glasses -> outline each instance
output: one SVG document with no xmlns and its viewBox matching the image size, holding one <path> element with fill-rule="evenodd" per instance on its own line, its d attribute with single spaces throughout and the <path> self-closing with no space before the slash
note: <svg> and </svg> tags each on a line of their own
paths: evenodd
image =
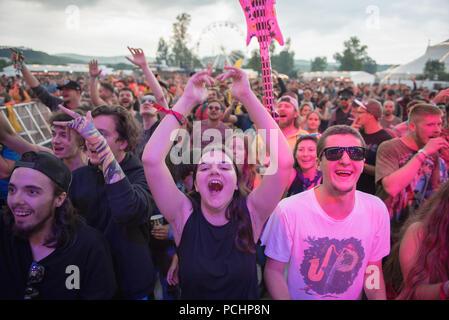
<svg viewBox="0 0 449 320">
<path fill-rule="evenodd" d="M 217 106 L 209 106 L 209 108 L 208 106 L 209 110 L 217 110 L 217 111 L 221 109 L 221 107 Z"/>
<path fill-rule="evenodd" d="M 36 298 L 39 294 L 39 292 L 35 285 L 41 283 L 43 279 L 45 270 L 45 268 L 41 265 L 36 262 L 32 262 L 32 263 L 29 270 L 28 276 L 27 285 L 25 289 L 25 294 L 24 299 L 26 300 L 30 300 Z"/>
<path fill-rule="evenodd" d="M 297 138 L 306 137 L 311 136 L 309 137 L 314 137 L 314 136 L 316 137 L 320 134 L 318 133 L 313 133 L 309 134 L 299 134 L 298 133 Z"/>
<path fill-rule="evenodd" d="M 353 146 L 351 147 L 333 147 L 325 148 L 321 153 L 319 157 L 321 159 L 323 153 L 328 161 L 336 161 L 342 158 L 343 154 L 345 150 L 349 156 L 350 159 L 354 161 L 361 161 L 366 158 L 365 157 L 365 150 L 367 150 L 363 147 Z"/>
<path fill-rule="evenodd" d="M 155 103 L 155 100 L 150 98 L 142 98 L 141 101 L 142 104 L 146 102 L 153 103 Z"/>
</svg>

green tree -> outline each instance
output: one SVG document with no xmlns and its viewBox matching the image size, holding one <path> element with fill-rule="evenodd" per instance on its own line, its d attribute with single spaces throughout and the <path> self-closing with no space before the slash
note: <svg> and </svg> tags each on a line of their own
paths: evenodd
<svg viewBox="0 0 449 320">
<path fill-rule="evenodd" d="M 311 62 L 311 71 L 322 71 L 326 70 L 327 66 L 327 58 L 325 57 L 315 57 Z"/>
<path fill-rule="evenodd" d="M 271 57 L 271 61 L 272 67 L 280 73 L 285 74 L 291 77 L 296 76 L 296 71 L 294 65 L 294 57 L 295 53 L 291 49 L 291 38 L 288 38 L 285 42 L 283 49 L 278 54 Z"/>
<path fill-rule="evenodd" d="M 161 37 L 159 40 L 156 55 L 156 63 L 161 64 L 163 64 L 165 60 L 165 62 L 168 66 L 169 62 L 169 46 L 167 42 Z"/>
<path fill-rule="evenodd" d="M 244 67 L 245 68 L 251 69 L 258 72 L 259 75 L 261 75 L 261 63 L 259 50 L 255 49 L 251 52 L 251 56 L 247 63 Z"/>
<path fill-rule="evenodd" d="M 201 65 L 199 59 L 195 57 L 191 50 L 188 48 L 187 44 L 189 40 L 188 29 L 191 20 L 191 16 L 186 13 L 182 13 L 176 17 L 177 22 L 173 23 L 173 35 L 171 39 L 171 51 L 170 58 L 175 66 L 187 69 L 188 71 L 192 71 L 194 67 Z"/>
<path fill-rule="evenodd" d="M 431 80 L 440 80 L 444 78 L 445 78 L 445 63 L 440 61 L 436 59 L 436 60 L 429 59 L 426 63 L 424 69 L 424 73 L 425 77 Z"/>
<path fill-rule="evenodd" d="M 2 59 L 0 59 L 0 71 L 3 71 L 4 68 L 10 65 L 12 65 L 12 61 L 6 61 Z"/>
<path fill-rule="evenodd" d="M 364 70 L 365 64 L 368 70 L 374 70 L 373 66 L 375 63 L 377 71 L 377 65 L 375 61 L 367 55 L 367 45 L 361 45 L 359 38 L 355 36 L 344 42 L 344 49 L 342 53 L 334 53 L 334 59 L 340 63 L 339 71 L 355 71 Z"/>
<path fill-rule="evenodd" d="M 375 60 L 370 57 L 366 57 L 363 62 L 363 71 L 367 72 L 371 74 L 375 74 L 377 71 L 377 64 Z"/>
</svg>

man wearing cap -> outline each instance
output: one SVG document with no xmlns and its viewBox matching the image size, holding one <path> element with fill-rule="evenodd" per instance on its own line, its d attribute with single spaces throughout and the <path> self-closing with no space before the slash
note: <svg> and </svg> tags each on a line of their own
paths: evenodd
<svg viewBox="0 0 449 320">
<path fill-rule="evenodd" d="M 140 133 L 139 125 L 129 112 L 120 106 L 101 106 L 88 113 L 86 117 L 60 106 L 61 110 L 72 116 L 73 120 L 69 122 L 54 122 L 54 125 L 67 126 L 77 131 L 86 141 L 87 153 L 89 157 L 89 164 L 74 171 L 72 184 L 69 192 L 69 196 L 75 206 L 86 219 L 88 224 L 100 231 L 105 235 L 111 247 L 111 251 L 115 264 L 119 289 L 119 297 L 125 299 L 133 299 L 152 298 L 154 286 L 153 264 L 149 244 L 149 219 L 152 212 L 153 202 L 145 176 L 142 164 L 138 158 L 132 154 L 138 144 Z"/>
<path fill-rule="evenodd" d="M 347 125 L 351 126 L 354 120 L 354 118 L 351 113 L 351 107 L 353 95 L 353 92 L 351 88 L 346 88 L 339 91 L 338 96 L 339 99 L 338 108 L 333 111 L 331 115 L 329 126 L 336 125 Z"/>
<path fill-rule="evenodd" d="M 296 141 L 299 135 L 307 135 L 308 132 L 300 128 L 301 119 L 299 113 L 298 104 L 297 100 L 289 95 L 283 95 L 278 101 L 277 109 L 279 116 L 279 127 L 286 138 L 291 150 L 293 152 Z"/>
<path fill-rule="evenodd" d="M 382 115 L 382 108 L 380 103 L 376 99 L 372 99 L 364 103 L 358 100 L 354 100 L 359 105 L 356 118 L 354 122 L 355 126 L 360 129 L 360 132 L 366 143 L 366 157 L 363 171 L 357 183 L 357 190 L 359 190 L 374 195 L 375 193 L 375 184 L 374 177 L 375 173 L 376 155 L 378 147 L 382 142 L 393 138 L 387 131 L 380 126 L 379 121 Z"/>
<path fill-rule="evenodd" d="M 8 187 L 8 209 L 0 218 L 0 299 L 112 299 L 117 287 L 109 247 L 103 235 L 85 223 L 76 213 L 67 194 L 71 180 L 71 173 L 61 160 L 48 152 L 25 152 L 16 163 Z"/>
<path fill-rule="evenodd" d="M 74 109 L 81 106 L 81 89 L 80 85 L 76 82 L 71 80 L 67 80 L 61 85 L 57 86 L 58 90 L 62 90 L 62 99 L 51 94 L 47 90 L 44 86 L 40 84 L 39 80 L 33 75 L 24 63 L 23 63 L 21 67 L 21 71 L 24 79 L 26 83 L 30 86 L 34 93 L 39 99 L 42 103 L 49 107 L 52 112 L 58 110 L 58 105 L 62 104 L 69 109 L 73 110 Z M 13 53 L 11 59 L 12 61 L 16 60 L 16 53 Z"/>
</svg>

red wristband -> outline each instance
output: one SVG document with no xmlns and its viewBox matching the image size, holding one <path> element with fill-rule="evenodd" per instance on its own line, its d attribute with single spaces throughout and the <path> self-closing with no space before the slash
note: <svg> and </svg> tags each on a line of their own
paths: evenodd
<svg viewBox="0 0 449 320">
<path fill-rule="evenodd" d="M 181 114 L 173 110 L 169 109 L 167 109 L 156 103 L 155 102 L 153 106 L 159 111 L 161 111 L 167 114 L 171 114 L 174 116 L 181 126 L 185 124 L 187 121 L 185 117 Z"/>
</svg>

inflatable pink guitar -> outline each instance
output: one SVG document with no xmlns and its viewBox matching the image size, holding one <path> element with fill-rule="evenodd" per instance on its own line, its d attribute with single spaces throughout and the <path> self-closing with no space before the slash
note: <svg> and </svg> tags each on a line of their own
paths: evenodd
<svg viewBox="0 0 449 320">
<path fill-rule="evenodd" d="M 274 101 L 271 71 L 271 64 L 269 52 L 269 47 L 272 39 L 276 39 L 280 45 L 284 44 L 283 38 L 278 25 L 274 8 L 275 0 L 239 0 L 240 3 L 244 11 L 248 27 L 247 40 L 247 44 L 248 46 L 253 36 L 257 37 L 259 43 L 261 60 L 264 89 L 264 105 L 276 121 L 279 121 L 279 116 L 274 107 Z"/>
</svg>

